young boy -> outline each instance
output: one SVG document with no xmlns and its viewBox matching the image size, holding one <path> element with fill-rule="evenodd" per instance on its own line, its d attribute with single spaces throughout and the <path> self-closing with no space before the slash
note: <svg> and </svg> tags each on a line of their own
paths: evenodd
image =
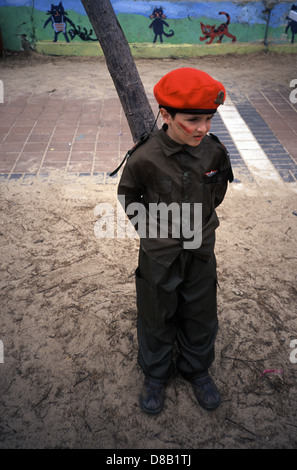
<svg viewBox="0 0 297 470">
<path fill-rule="evenodd" d="M 222 201 L 226 193 L 228 182 L 234 180 L 227 151 L 215 136 L 209 134 L 211 120 L 219 105 L 225 102 L 225 89 L 223 85 L 204 72 L 191 68 L 180 68 L 165 75 L 154 87 L 154 92 L 164 123 L 162 129 L 153 133 L 128 157 L 118 188 L 118 193 L 128 215 L 132 219 L 131 203 L 136 203 L 144 209 L 146 227 L 140 231 L 139 265 L 136 271 L 136 282 L 138 317 L 137 324 L 139 352 L 138 361 L 145 375 L 143 387 L 140 397 L 140 408 L 148 414 L 158 414 L 164 406 L 165 387 L 174 370 L 173 349 L 176 340 L 179 350 L 177 368 L 184 378 L 190 381 L 199 404 L 209 410 L 215 409 L 221 402 L 220 394 L 208 372 L 214 358 L 214 346 L 218 325 L 216 295 L 216 261 L 214 253 L 215 230 L 219 224 L 215 209 Z M 164 236 L 164 207 L 168 207 L 167 232 Z M 156 225 L 159 231 L 151 228 L 152 221 Z M 156 205 L 160 210 L 156 217 Z M 176 207 L 181 210 L 177 216 Z M 177 225 L 181 229 L 176 232 Z"/>
</svg>

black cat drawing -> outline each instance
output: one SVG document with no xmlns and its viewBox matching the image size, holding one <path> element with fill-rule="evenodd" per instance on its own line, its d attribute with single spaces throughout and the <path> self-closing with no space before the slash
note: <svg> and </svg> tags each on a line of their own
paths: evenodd
<svg viewBox="0 0 297 470">
<path fill-rule="evenodd" d="M 156 43 L 158 37 L 158 35 L 161 43 L 163 42 L 163 35 L 168 38 L 173 36 L 174 35 L 174 31 L 173 30 L 169 30 L 169 34 L 164 31 L 164 26 L 170 27 L 169 26 L 169 24 L 163 19 L 167 19 L 166 15 L 164 15 L 162 6 L 158 8 L 156 7 L 155 7 L 152 14 L 150 15 L 150 19 L 153 19 L 153 21 L 150 25 L 149 28 L 153 28 L 154 34 L 155 34 L 154 38 L 153 43 Z"/>
<path fill-rule="evenodd" d="M 67 27 L 66 23 L 68 23 L 75 29 L 74 23 L 68 18 L 67 13 L 64 9 L 61 1 L 58 5 L 51 4 L 51 10 L 48 10 L 47 14 L 51 16 L 44 22 L 44 29 L 52 21 L 52 26 L 54 30 L 54 38 L 53 42 L 57 42 L 58 38 L 58 35 L 62 32 L 67 42 L 70 42 L 66 31 Z"/>
</svg>

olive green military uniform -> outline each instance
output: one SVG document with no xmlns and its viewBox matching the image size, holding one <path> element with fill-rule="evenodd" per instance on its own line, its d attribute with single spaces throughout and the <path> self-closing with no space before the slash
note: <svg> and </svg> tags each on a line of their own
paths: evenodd
<svg viewBox="0 0 297 470">
<path fill-rule="evenodd" d="M 199 146 L 195 147 L 178 144 L 166 134 L 166 124 L 162 129 L 156 132 L 128 158 L 118 188 L 118 195 L 125 198 L 125 210 L 132 203 L 138 202 L 143 205 L 147 214 L 151 203 L 177 203 L 181 209 L 184 203 L 188 203 L 190 208 L 188 224 L 192 228 L 196 225 L 194 203 L 202 203 L 202 242 L 200 246 L 195 246 L 185 249 L 185 239 L 182 232 L 180 237 L 173 236 L 169 229 L 167 237 L 141 237 L 140 244 L 139 263 L 136 273 L 138 320 L 139 363 L 147 377 L 153 381 L 162 383 L 167 381 L 173 371 L 173 345 L 176 340 L 180 353 L 177 364 L 179 371 L 188 378 L 203 376 L 214 360 L 214 344 L 218 326 L 216 294 L 216 261 L 214 253 L 215 231 L 219 224 L 215 209 L 222 201 L 225 195 L 228 183 L 233 177 L 229 156 L 224 146 L 213 135 L 205 136 Z"/>
</svg>

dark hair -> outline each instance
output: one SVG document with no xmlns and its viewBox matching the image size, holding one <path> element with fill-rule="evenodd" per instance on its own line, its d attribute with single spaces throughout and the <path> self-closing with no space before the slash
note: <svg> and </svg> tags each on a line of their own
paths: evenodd
<svg viewBox="0 0 297 470">
<path fill-rule="evenodd" d="M 179 111 L 178 109 L 174 108 L 167 107 L 165 106 L 159 105 L 159 109 L 163 108 L 164 109 L 169 113 L 173 120 L 175 117 L 175 116 Z"/>
<path fill-rule="evenodd" d="M 190 114 L 214 114 L 216 111 L 216 109 L 179 109 L 161 105 L 159 105 L 159 109 L 163 108 L 164 109 L 170 114 L 173 119 L 177 113 Z"/>
</svg>

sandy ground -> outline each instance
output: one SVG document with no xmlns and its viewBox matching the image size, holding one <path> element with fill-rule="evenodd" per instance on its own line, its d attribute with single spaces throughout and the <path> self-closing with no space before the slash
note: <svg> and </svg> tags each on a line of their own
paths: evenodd
<svg viewBox="0 0 297 470">
<path fill-rule="evenodd" d="M 0 187 L 1 301 L 0 337 L 4 346 L 4 363 L 0 365 L 0 448 L 193 449 L 218 449 L 297 448 L 297 393 L 296 382 L 297 364 L 291 361 L 293 351 L 290 342 L 297 338 L 296 319 L 296 269 L 297 197 L 290 185 L 233 184 L 218 211 L 221 223 L 217 235 L 219 332 L 216 345 L 216 358 L 211 371 L 222 394 L 223 404 L 214 412 L 206 412 L 196 402 L 190 385 L 177 374 L 167 386 L 165 410 L 155 418 L 143 414 L 138 407 L 138 395 L 143 379 L 137 363 L 136 314 L 134 276 L 138 253 L 138 239 L 97 239 L 93 231 L 98 219 L 94 208 L 101 202 L 109 202 L 116 209 L 116 185 L 95 185 L 89 180 L 75 184 L 39 183 L 23 186 L 15 182 Z M 43 92 L 52 89 L 54 76 L 57 90 L 67 96 L 98 96 L 103 92 L 100 83 L 106 76 L 105 61 L 96 59 L 26 58 L 13 57 L 2 62 L 1 74 L 8 83 L 6 93 Z M 193 61 L 160 60 L 136 62 L 146 87 L 165 72 L 183 64 L 193 64 L 233 83 L 240 94 L 240 87 L 284 84 L 284 67 L 288 79 L 294 78 L 296 57 L 259 54 L 255 56 L 206 58 Z M 107 88 L 112 90 L 112 84 L 107 80 Z"/>
</svg>

